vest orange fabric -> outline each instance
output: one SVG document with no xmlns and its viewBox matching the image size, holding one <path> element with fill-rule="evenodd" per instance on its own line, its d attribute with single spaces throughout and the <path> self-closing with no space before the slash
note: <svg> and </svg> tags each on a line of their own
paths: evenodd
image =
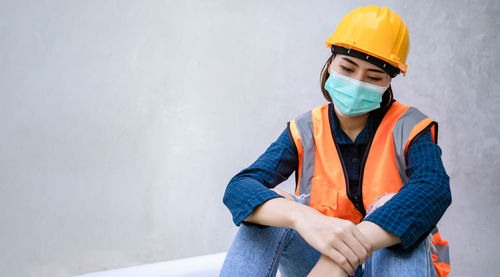
<svg viewBox="0 0 500 277">
<path fill-rule="evenodd" d="M 359 183 L 362 189 L 362 196 L 364 211 L 358 211 L 348 197 L 349 184 L 347 175 L 338 146 L 333 135 L 331 114 L 332 104 L 318 107 L 309 112 L 302 115 L 289 122 L 289 131 L 297 150 L 299 160 L 297 174 L 296 195 L 308 195 L 304 202 L 325 215 L 349 220 L 354 223 L 358 223 L 364 218 L 362 212 L 367 211 L 377 198 L 387 193 L 397 193 L 408 179 L 406 172 L 406 151 L 409 145 L 423 133 L 430 129 L 434 142 L 437 142 L 437 123 L 413 107 L 407 106 L 395 101 L 388 110 L 377 129 L 367 148 L 367 153 L 362 163 Z M 448 275 L 441 272 L 440 277 Z"/>
<path fill-rule="evenodd" d="M 433 246 L 434 246 L 431 250 L 431 254 L 434 266 L 436 269 L 438 277 L 447 277 L 451 270 L 449 255 L 449 245 L 447 241 L 441 238 L 439 231 L 435 228 L 432 233 L 433 241 Z"/>
</svg>

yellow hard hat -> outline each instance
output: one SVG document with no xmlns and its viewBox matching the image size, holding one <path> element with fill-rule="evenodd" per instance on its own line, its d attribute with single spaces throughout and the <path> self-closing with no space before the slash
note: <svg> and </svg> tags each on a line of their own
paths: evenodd
<svg viewBox="0 0 500 277">
<path fill-rule="evenodd" d="M 384 61 L 398 68 L 405 75 L 407 71 L 406 59 L 409 48 L 409 33 L 406 25 L 398 14 L 391 11 L 386 7 L 372 6 L 368 6 L 358 8 L 350 12 L 343 18 L 337 27 L 333 35 L 326 40 L 327 47 L 333 50 L 332 45 L 342 47 L 349 50 L 353 49 Z"/>
</svg>

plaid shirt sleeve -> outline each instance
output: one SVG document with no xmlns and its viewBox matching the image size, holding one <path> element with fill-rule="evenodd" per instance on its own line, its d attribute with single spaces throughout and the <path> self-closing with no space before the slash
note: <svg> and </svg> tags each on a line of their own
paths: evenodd
<svg viewBox="0 0 500 277">
<path fill-rule="evenodd" d="M 287 179 L 295 170 L 298 164 L 298 159 L 292 144 L 288 135 L 287 129 L 285 129 L 274 143 L 272 143 L 264 153 L 251 165 L 234 176 L 230 181 L 226 188 L 223 201 L 230 211 L 233 217 L 233 221 L 238 227 L 242 221 L 250 215 L 256 207 L 271 199 L 276 198 L 281 196 L 273 191 L 269 190 Z"/>
<path fill-rule="evenodd" d="M 415 141 L 407 150 L 407 172 L 409 179 L 396 195 L 391 198 L 387 203 L 370 214 L 364 219 L 374 223 L 386 230 L 398 236 L 401 240 L 401 244 L 395 245 L 392 249 L 406 250 L 410 250 L 419 244 L 431 231 L 438 222 L 451 202 L 451 193 L 449 183 L 449 178 L 443 166 L 441 158 L 441 150 L 439 146 L 433 142 L 429 131 Z"/>
</svg>

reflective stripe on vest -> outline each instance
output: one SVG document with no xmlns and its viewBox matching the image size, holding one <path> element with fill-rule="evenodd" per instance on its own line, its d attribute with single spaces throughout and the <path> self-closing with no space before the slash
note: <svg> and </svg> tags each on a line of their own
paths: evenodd
<svg viewBox="0 0 500 277">
<path fill-rule="evenodd" d="M 431 254 L 433 259 L 433 263 L 437 273 L 439 277 L 445 277 L 449 274 L 451 270 L 449 254 L 449 246 L 448 241 L 442 239 L 438 230 L 436 226 L 431 233 L 433 238 L 432 242 L 433 244 L 433 248 L 431 248 Z"/>
<path fill-rule="evenodd" d="M 310 111 L 298 117 L 290 122 L 290 130 L 293 137 L 297 138 L 296 143 L 296 147 L 300 147 L 300 152 L 298 148 L 297 148 L 299 156 L 299 161 L 308 161 L 305 163 L 301 163 L 302 166 L 298 172 L 298 179 L 297 184 L 303 184 L 300 188 L 298 195 L 306 194 L 310 195 L 312 178 L 314 174 L 315 150 L 313 135 L 313 129 L 311 117 L 312 112 Z M 308 206 L 310 203 L 310 197 L 306 197 L 305 202 Z M 294 122 L 299 122 L 299 125 L 298 125 Z"/>
</svg>

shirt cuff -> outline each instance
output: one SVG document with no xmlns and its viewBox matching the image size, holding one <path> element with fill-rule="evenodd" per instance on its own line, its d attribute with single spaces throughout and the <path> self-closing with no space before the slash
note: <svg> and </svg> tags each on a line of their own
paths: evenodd
<svg viewBox="0 0 500 277">
<path fill-rule="evenodd" d="M 239 201 L 239 206 L 237 210 L 233 214 L 233 221 L 236 226 L 240 226 L 244 219 L 246 219 L 254 210 L 254 209 L 270 199 L 282 197 L 282 196 L 266 187 L 262 186 L 262 187 L 259 191 L 254 193 L 247 198 L 242 201 Z M 256 225 L 258 224 L 253 224 Z"/>
</svg>

